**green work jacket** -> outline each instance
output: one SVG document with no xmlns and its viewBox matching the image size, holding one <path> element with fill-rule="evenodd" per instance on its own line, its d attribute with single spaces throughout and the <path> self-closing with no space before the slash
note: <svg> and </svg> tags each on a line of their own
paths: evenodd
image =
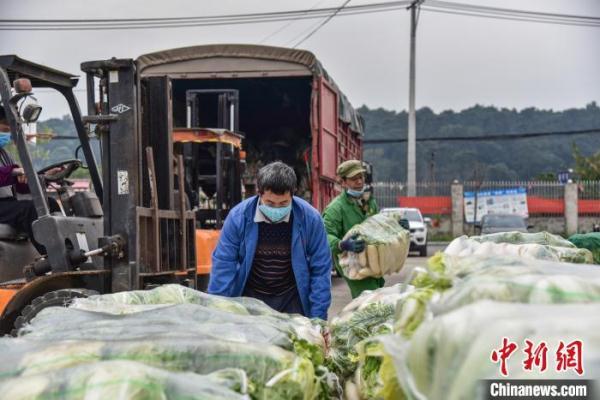
<svg viewBox="0 0 600 400">
<path fill-rule="evenodd" d="M 323 215 L 328 241 L 336 268 L 340 272 L 338 256 L 341 252 L 339 248 L 339 243 L 347 232 L 354 226 L 361 223 L 368 217 L 378 213 L 379 209 L 373 197 L 369 199 L 366 214 L 359 206 L 355 200 L 354 200 L 344 191 L 334 199 L 324 210 Z"/>
</svg>

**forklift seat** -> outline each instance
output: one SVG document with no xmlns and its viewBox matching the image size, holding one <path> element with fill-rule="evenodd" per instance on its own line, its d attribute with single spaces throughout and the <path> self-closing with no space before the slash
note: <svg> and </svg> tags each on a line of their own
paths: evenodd
<svg viewBox="0 0 600 400">
<path fill-rule="evenodd" d="M 20 235 L 15 228 L 7 224 L 0 224 L 0 240 L 17 240 L 23 237 L 23 235 Z"/>
</svg>

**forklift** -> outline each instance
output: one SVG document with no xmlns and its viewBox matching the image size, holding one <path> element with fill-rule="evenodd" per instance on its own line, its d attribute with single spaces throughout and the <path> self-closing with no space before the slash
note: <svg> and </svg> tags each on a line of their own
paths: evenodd
<svg viewBox="0 0 600 400">
<path fill-rule="evenodd" d="M 243 135 L 239 130 L 239 91 L 232 89 L 186 89 L 185 93 L 185 126 L 181 126 L 184 120 L 179 118 L 173 122 L 173 144 L 175 153 L 184 157 L 185 192 L 196 215 L 197 277 L 197 287 L 201 290 L 207 289 L 212 263 L 211 257 L 218 240 L 223 223 L 230 210 L 242 200 L 242 175 L 245 169 L 245 153 L 242 149 Z"/>
<path fill-rule="evenodd" d="M 160 108 L 170 99 L 163 80 L 144 82 L 137 73 L 135 61 L 130 59 L 114 59 L 88 62 L 81 64 L 87 78 L 88 116 L 83 117 L 73 91 L 78 81 L 78 77 L 12 55 L 0 56 L 0 100 L 5 112 L 38 216 L 32 227 L 35 239 L 47 248 L 47 255 L 39 255 L 25 238 L 9 226 L 0 226 L 0 334 L 15 334 L 45 307 L 69 305 L 75 298 L 114 292 L 152 288 L 162 284 L 175 283 L 196 287 L 196 214 L 190 207 L 184 188 L 184 162 L 182 154 L 175 156 L 168 107 Z M 84 159 L 65 160 L 36 171 L 29 152 L 23 127 L 35 122 L 41 113 L 41 106 L 31 102 L 37 88 L 53 89 L 62 94 L 69 106 Z M 68 177 L 79 168 L 88 168 L 94 191 L 74 192 Z M 62 208 L 61 212 L 49 213 L 46 187 L 54 184 Z M 100 169 L 96 162 L 91 143 L 95 136 L 100 141 L 101 155 Z M 60 166 L 62 170 L 48 178 L 41 175 Z"/>
</svg>

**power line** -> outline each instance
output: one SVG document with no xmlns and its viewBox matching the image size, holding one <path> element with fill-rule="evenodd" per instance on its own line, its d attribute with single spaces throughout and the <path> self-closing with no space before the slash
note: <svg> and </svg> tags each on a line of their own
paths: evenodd
<svg viewBox="0 0 600 400">
<path fill-rule="evenodd" d="M 320 24 L 313 30 L 302 39 L 293 46 L 293 48 L 295 48 L 311 37 L 320 29 L 324 26 L 342 10 L 351 0 L 346 0 L 339 8 L 328 17 Z"/>
<path fill-rule="evenodd" d="M 76 19 L 16 20 L 0 19 L 0 30 L 81 30 L 132 29 L 168 28 L 203 26 L 228 25 L 285 21 L 296 19 L 311 19 L 327 17 L 334 13 L 338 15 L 354 15 L 366 13 L 380 12 L 401 9 L 410 3 L 410 1 L 389 1 L 391 2 L 366 4 L 347 7 L 340 11 L 339 7 L 272 12 L 199 17 L 146 18 L 136 19 Z"/>
<path fill-rule="evenodd" d="M 316 21 L 316 22 L 312 24 L 293 37 L 284 44 L 284 47 L 287 47 L 297 42 L 300 38 L 304 36 L 310 31 L 316 27 L 322 22 L 320 21 Z"/>
<path fill-rule="evenodd" d="M 600 27 L 600 23 L 582 23 L 562 21 L 544 20 L 532 18 L 517 17 L 513 17 L 496 15 L 489 15 L 477 13 L 462 12 L 458 11 L 445 10 L 430 8 L 424 6 L 422 10 L 429 12 L 441 13 L 446 14 L 468 16 L 485 18 L 503 20 L 540 23 L 551 24 L 574 26 L 595 27 Z"/>
<path fill-rule="evenodd" d="M 480 11 L 484 12 L 507 13 L 553 18 L 562 18 L 581 19 L 593 21 L 600 21 L 600 17 L 594 17 L 578 15 L 568 14 L 552 13 L 511 9 L 477 5 L 457 3 L 438 0 L 428 0 L 426 5 L 443 8 L 449 8 Z"/>
<path fill-rule="evenodd" d="M 567 14 L 550 13 L 511 9 L 454 3 L 436 0 L 429 0 L 423 7 L 424 10 L 434 12 L 459 15 L 500 19 L 519 21 L 556 24 L 580 26 L 585 26 L 596 27 L 600 26 L 600 17 L 595 17 Z"/>
<path fill-rule="evenodd" d="M 297 18 L 289 21 L 273 32 L 262 39 L 259 43 L 260 44 L 264 43 L 269 39 L 281 32 L 299 20 Z M 313 10 L 319 5 L 325 1 L 326 0 L 319 0 L 308 10 Z"/>
<path fill-rule="evenodd" d="M 462 136 L 440 137 L 426 137 L 418 138 L 415 140 L 421 142 L 444 141 L 480 141 L 503 140 L 511 140 L 526 139 L 547 136 L 572 135 L 588 134 L 593 133 L 600 133 L 600 128 L 591 128 L 593 129 L 549 132 L 536 132 L 512 134 L 494 134 L 482 136 Z M 367 139 L 362 142 L 365 144 L 382 144 L 403 143 L 407 141 L 406 137 L 398 139 Z"/>
<path fill-rule="evenodd" d="M 393 11 L 403 9 L 412 2 L 398 0 L 389 2 L 347 6 L 284 11 L 210 16 L 122 19 L 0 19 L 0 30 L 117 30 L 145 29 L 156 28 L 175 28 L 263 23 L 309 19 L 327 18 L 326 23 L 334 17 Z M 600 17 L 593 17 L 576 15 L 540 12 L 471 5 L 434 0 L 428 0 L 423 6 L 427 11 L 442 12 L 454 14 L 531 22 L 540 22 L 570 25 L 590 26 L 595 27 L 600 25 Z"/>
</svg>

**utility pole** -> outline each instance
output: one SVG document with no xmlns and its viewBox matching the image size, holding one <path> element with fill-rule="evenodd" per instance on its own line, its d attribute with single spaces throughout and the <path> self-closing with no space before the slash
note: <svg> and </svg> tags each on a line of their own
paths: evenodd
<svg viewBox="0 0 600 400">
<path fill-rule="evenodd" d="M 413 0 L 411 4 L 408 8 L 411 12 L 410 49 L 409 84 L 409 104 L 408 127 L 407 156 L 407 195 L 411 197 L 416 196 L 416 123 L 415 100 L 415 63 L 416 41 L 416 34 L 418 18 L 418 13 L 420 5 L 424 0 Z"/>
</svg>

